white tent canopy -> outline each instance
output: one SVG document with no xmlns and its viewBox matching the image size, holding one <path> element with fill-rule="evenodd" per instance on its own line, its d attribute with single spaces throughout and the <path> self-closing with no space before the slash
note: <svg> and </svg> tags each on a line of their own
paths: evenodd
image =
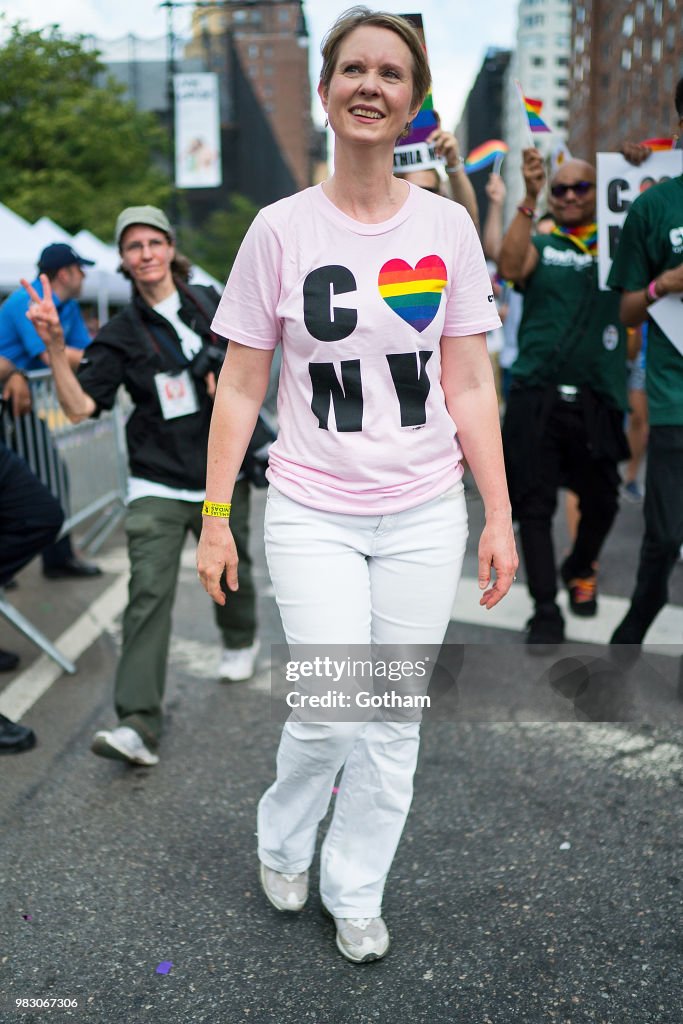
<svg viewBox="0 0 683 1024">
<path fill-rule="evenodd" d="M 120 260 L 117 248 L 102 241 L 89 231 L 83 230 L 72 236 L 48 217 L 42 217 L 32 225 L 0 202 L 0 295 L 8 294 L 17 288 L 21 277 L 32 281 L 37 273 L 37 261 L 42 249 L 55 242 L 65 242 L 73 246 L 77 253 L 85 258 L 94 260 L 95 266 L 87 268 L 81 297 L 83 301 L 96 303 L 100 322 L 104 323 L 108 317 L 110 303 L 125 304 L 130 300 L 131 285 L 118 271 Z M 212 285 L 221 293 L 224 285 L 199 267 L 193 267 L 192 283 Z"/>
</svg>

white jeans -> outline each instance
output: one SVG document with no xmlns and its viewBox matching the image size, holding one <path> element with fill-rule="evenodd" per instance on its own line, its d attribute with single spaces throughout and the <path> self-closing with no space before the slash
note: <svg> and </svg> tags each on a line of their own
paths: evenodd
<svg viewBox="0 0 683 1024">
<path fill-rule="evenodd" d="M 461 571 L 467 536 L 467 515 L 462 482 L 444 494 L 415 508 L 384 516 L 336 514 L 312 509 L 292 500 L 270 486 L 265 519 L 266 556 L 287 640 L 291 644 L 441 644 L 448 624 Z M 318 825 L 328 810 L 336 775 L 344 766 L 332 820 L 322 847 L 320 889 L 323 904 L 335 917 L 380 917 L 384 885 L 410 808 L 419 741 L 419 723 L 381 722 L 288 722 L 284 727 L 277 757 L 277 777 L 260 801 L 258 811 L 259 859 L 278 872 L 298 873 L 308 869 L 313 858 Z"/>
</svg>

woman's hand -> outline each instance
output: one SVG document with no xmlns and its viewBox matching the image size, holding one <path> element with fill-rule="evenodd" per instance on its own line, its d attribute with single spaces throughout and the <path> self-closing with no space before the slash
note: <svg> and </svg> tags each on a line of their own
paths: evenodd
<svg viewBox="0 0 683 1024">
<path fill-rule="evenodd" d="M 507 594 L 514 579 L 519 564 L 511 518 L 507 515 L 493 519 L 487 521 L 481 536 L 479 546 L 479 588 L 485 591 L 480 600 L 480 605 L 490 610 Z M 495 580 L 491 586 L 491 567 L 495 570 Z"/>
<path fill-rule="evenodd" d="M 28 293 L 31 300 L 26 316 L 30 320 L 39 336 L 45 345 L 48 352 L 52 349 L 60 349 L 65 347 L 64 335 L 57 311 L 53 300 L 51 286 L 47 275 L 41 273 L 40 278 L 43 290 L 42 298 L 28 281 L 21 279 L 21 283 Z"/>
<path fill-rule="evenodd" d="M 199 579 L 211 598 L 220 605 L 226 605 L 226 596 L 221 586 L 221 579 L 225 570 L 228 589 L 232 591 L 238 591 L 238 559 L 236 547 L 229 525 L 229 519 L 205 517 L 197 551 L 196 559 Z"/>
</svg>

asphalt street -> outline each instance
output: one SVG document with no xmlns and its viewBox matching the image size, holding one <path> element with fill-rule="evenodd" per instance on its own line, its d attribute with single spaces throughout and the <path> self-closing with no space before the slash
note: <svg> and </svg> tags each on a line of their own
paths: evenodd
<svg viewBox="0 0 683 1024">
<path fill-rule="evenodd" d="M 181 572 L 168 677 L 165 731 L 158 768 L 137 770 L 92 756 L 88 747 L 94 730 L 114 724 L 111 691 L 121 619 L 108 595 L 125 570 L 124 534 L 115 532 L 99 556 L 106 574 L 86 583 L 44 581 L 36 562 L 23 572 L 10 599 L 56 642 L 95 606 L 114 610 L 78 659 L 76 676 L 60 675 L 22 715 L 40 738 L 35 750 L 0 761 L 0 1021 L 148 1024 L 446 1024 L 681 1024 L 683 947 L 683 737 L 678 682 L 680 656 L 660 646 L 648 658 L 637 694 L 623 671 L 606 678 L 604 652 L 574 640 L 561 659 L 529 658 L 517 629 L 495 625 L 494 613 L 452 623 L 446 640 L 463 651 L 463 670 L 447 701 L 425 720 L 413 807 L 387 886 L 384 909 L 393 945 L 385 961 L 355 967 L 335 950 L 333 927 L 321 916 L 315 862 L 310 903 L 300 915 L 278 914 L 260 894 L 256 872 L 254 807 L 273 776 L 279 726 L 270 717 L 270 651 L 283 637 L 263 558 L 260 528 L 264 494 L 256 493 L 253 514 L 262 644 L 257 675 L 248 683 L 223 685 L 216 678 L 219 649 L 209 601 L 199 587 L 189 545 Z M 640 507 L 624 506 L 600 561 L 601 590 L 618 604 L 631 590 L 642 523 Z M 22 654 L 20 671 L 0 679 L 0 711 L 47 668 L 31 643 L 0 621 L 0 646 Z M 667 627 L 683 639 L 683 563 L 675 569 Z M 481 504 L 470 489 L 471 542 L 464 575 L 474 580 Z M 473 682 L 494 684 L 494 698 L 483 707 L 471 700 Z M 614 696 L 621 683 L 630 694 L 627 708 Z M 562 516 L 557 516 L 558 549 L 565 543 Z M 601 608 L 597 622 L 606 640 L 609 627 Z"/>
</svg>

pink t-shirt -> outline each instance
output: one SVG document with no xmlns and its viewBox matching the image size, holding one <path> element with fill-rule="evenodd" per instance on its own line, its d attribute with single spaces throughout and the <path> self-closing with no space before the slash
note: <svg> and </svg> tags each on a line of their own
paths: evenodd
<svg viewBox="0 0 683 1024">
<path fill-rule="evenodd" d="M 455 338 L 496 329 L 500 324 L 480 243 L 469 215 L 460 205 L 413 186 L 403 207 L 389 220 L 375 224 L 360 223 L 342 213 L 317 185 L 260 210 L 242 243 L 212 325 L 217 334 L 247 346 L 269 350 L 283 344 L 278 401 L 279 436 L 270 450 L 269 480 L 287 496 L 310 507 L 351 514 L 389 514 L 426 502 L 450 488 L 462 476 L 461 453 L 440 383 L 440 340 L 443 335 Z"/>
</svg>

